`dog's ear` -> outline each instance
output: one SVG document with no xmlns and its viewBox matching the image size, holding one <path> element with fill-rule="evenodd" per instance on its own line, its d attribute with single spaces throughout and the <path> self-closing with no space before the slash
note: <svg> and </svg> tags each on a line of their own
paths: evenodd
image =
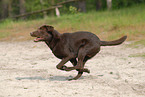
<svg viewBox="0 0 145 97">
<path fill-rule="evenodd" d="M 54 27 L 52 26 L 47 25 L 43 25 L 43 27 L 45 27 L 47 31 L 52 33 L 54 31 Z"/>
<path fill-rule="evenodd" d="M 42 26 L 45 27 L 48 32 L 48 33 L 52 34 L 52 35 L 55 40 L 59 40 L 60 38 L 60 33 L 53 29 L 55 28 L 52 26 L 46 25 Z"/>
</svg>

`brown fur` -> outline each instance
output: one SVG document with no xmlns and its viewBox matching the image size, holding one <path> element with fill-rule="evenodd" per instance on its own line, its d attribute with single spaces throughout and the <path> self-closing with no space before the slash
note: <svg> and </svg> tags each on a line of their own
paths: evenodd
<svg viewBox="0 0 145 97">
<path fill-rule="evenodd" d="M 63 60 L 56 66 L 57 68 L 58 69 L 67 71 L 76 70 L 78 71 L 78 75 L 70 80 L 75 80 L 79 78 L 80 78 L 84 71 L 85 72 L 90 73 L 90 71 L 86 68 L 84 68 L 85 63 L 94 56 L 100 51 L 100 46 L 107 46 L 118 45 L 122 43 L 126 40 L 127 36 L 123 36 L 123 37 L 117 40 L 111 41 L 102 41 L 94 34 L 90 32 L 82 31 L 80 31 L 72 33 L 68 33 L 60 34 L 58 31 L 54 30 L 54 27 L 46 25 L 43 25 L 36 31 L 30 33 L 32 37 L 38 37 L 34 40 L 35 42 L 44 41 L 52 51 L 52 53 L 58 58 Z M 69 60 L 73 65 L 73 67 L 68 67 L 64 65 L 64 64 L 68 62 Z M 76 60 L 78 57 L 78 61 Z"/>
</svg>

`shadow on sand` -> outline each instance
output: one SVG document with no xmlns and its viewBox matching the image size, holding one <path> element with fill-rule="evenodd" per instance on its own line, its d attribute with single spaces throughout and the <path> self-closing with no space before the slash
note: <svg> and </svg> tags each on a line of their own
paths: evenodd
<svg viewBox="0 0 145 97">
<path fill-rule="evenodd" d="M 68 77 L 64 76 L 51 76 L 47 78 L 39 76 L 35 76 L 33 77 L 17 77 L 14 79 L 19 80 L 43 80 L 56 81 L 69 81 L 67 80 L 73 77 L 71 76 Z"/>
</svg>

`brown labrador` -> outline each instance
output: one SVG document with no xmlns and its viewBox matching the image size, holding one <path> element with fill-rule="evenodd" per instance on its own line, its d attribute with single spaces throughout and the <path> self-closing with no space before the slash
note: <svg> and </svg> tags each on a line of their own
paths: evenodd
<svg viewBox="0 0 145 97">
<path fill-rule="evenodd" d="M 94 34 L 90 32 L 82 31 L 80 31 L 72 33 L 68 33 L 60 34 L 58 31 L 54 30 L 54 27 L 47 25 L 43 25 L 35 31 L 30 33 L 31 36 L 37 38 L 33 41 L 37 42 L 44 41 L 52 51 L 52 52 L 57 58 L 62 59 L 60 63 L 56 66 L 57 68 L 58 69 L 67 71 L 76 70 L 78 71 L 78 75 L 75 77 L 68 80 L 75 80 L 79 78 L 80 78 L 84 71 L 85 72 L 90 73 L 90 71 L 86 68 L 84 68 L 85 63 L 94 56 L 100 51 L 100 47 L 103 46 L 109 46 L 118 45 L 122 43 L 126 40 L 127 36 L 123 36 L 123 37 L 117 40 L 111 41 L 102 41 Z M 64 65 L 64 64 L 68 62 L 69 60 L 73 65 L 73 67 L 68 67 Z M 77 60 L 78 57 L 78 62 Z"/>
</svg>

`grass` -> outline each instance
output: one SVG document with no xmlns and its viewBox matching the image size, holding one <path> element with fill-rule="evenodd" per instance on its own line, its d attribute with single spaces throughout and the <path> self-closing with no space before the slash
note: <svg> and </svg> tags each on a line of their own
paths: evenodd
<svg viewBox="0 0 145 97">
<path fill-rule="evenodd" d="M 145 58 L 145 53 L 141 53 L 143 54 L 135 54 L 128 56 L 131 57 L 140 57 Z"/>
<path fill-rule="evenodd" d="M 1 23 L 0 24 L 0 40 L 11 40 L 13 36 L 14 38 L 15 36 L 15 40 L 28 40 L 32 38 L 29 35 L 30 32 L 35 30 L 40 26 L 44 24 L 46 24 L 53 25 L 59 32 L 63 33 L 67 32 L 71 32 L 81 30 L 89 31 L 94 33 L 100 37 L 100 39 L 105 40 L 109 40 L 116 39 L 124 35 L 128 35 L 128 41 L 135 41 L 134 45 L 138 44 L 142 44 L 145 45 L 145 11 L 141 9 L 145 9 L 145 6 L 143 5 L 137 5 L 128 8 L 118 9 L 120 10 L 104 11 L 100 11 L 98 12 L 94 11 L 86 13 L 81 13 L 70 15 L 67 14 L 60 17 L 59 18 L 55 17 L 48 17 L 44 19 L 31 20 L 19 21 L 21 20 L 17 21 L 7 20 Z M 21 39 L 20 37 L 21 35 Z"/>
</svg>

